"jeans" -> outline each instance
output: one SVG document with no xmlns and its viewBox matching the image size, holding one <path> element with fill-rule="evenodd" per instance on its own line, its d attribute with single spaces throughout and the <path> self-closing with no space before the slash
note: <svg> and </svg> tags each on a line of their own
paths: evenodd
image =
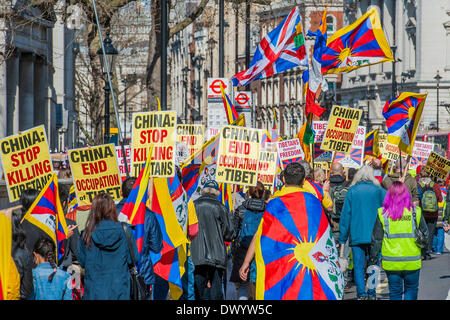
<svg viewBox="0 0 450 320">
<path fill-rule="evenodd" d="M 186 261 L 185 264 L 185 272 L 182 277 L 181 282 L 182 280 L 182 282 L 183 293 L 179 300 L 195 300 L 194 281 L 194 273 L 195 267 L 192 261 L 191 256 L 188 256 Z"/>
<path fill-rule="evenodd" d="M 366 291 L 366 283 L 365 278 L 366 264 L 368 260 L 368 257 L 370 245 L 368 244 L 362 244 L 358 245 L 352 246 L 354 278 L 357 290 L 357 297 L 369 296 L 376 297 L 376 289 L 370 289 Z"/>
<path fill-rule="evenodd" d="M 237 298 L 239 300 L 248 300 L 249 286 L 248 282 L 240 282 L 235 283 L 236 288 Z"/>
<path fill-rule="evenodd" d="M 212 266 L 206 265 L 199 265 L 195 267 L 194 274 L 194 280 L 195 296 L 196 300 L 224 300 L 222 281 L 225 269 L 220 269 Z M 210 286 L 208 289 L 208 283 L 209 282 Z"/>
<path fill-rule="evenodd" d="M 405 300 L 417 300 L 418 293 L 419 281 L 420 269 L 413 271 L 385 271 L 388 279 L 389 292 L 390 300 L 402 300 L 402 294 L 404 299 Z"/>
<path fill-rule="evenodd" d="M 444 250 L 444 237 L 445 233 L 443 228 L 437 228 L 434 236 L 432 246 L 433 252 L 442 254 Z"/>
</svg>

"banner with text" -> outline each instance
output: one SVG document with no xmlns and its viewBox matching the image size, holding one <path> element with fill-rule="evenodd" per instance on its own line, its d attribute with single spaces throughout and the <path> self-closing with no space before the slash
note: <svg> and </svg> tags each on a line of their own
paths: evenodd
<svg viewBox="0 0 450 320">
<path fill-rule="evenodd" d="M 358 126 L 352 145 L 352 148 L 349 153 L 345 153 L 337 152 L 334 156 L 334 161 L 341 163 L 343 167 L 352 168 L 359 168 L 363 165 L 365 136 L 366 128 L 362 126 Z"/>
<path fill-rule="evenodd" d="M 126 177 L 126 174 L 125 161 L 121 146 L 116 146 L 115 149 L 116 154 L 118 162 L 119 172 L 122 178 Z M 132 151 L 131 146 L 127 145 L 124 146 L 125 151 L 125 155 L 127 163 L 128 168 L 128 172 L 131 173 L 131 157 Z"/>
<path fill-rule="evenodd" d="M 274 184 L 276 176 L 277 170 L 277 153 L 275 152 L 261 151 L 259 156 L 258 171 L 257 181 L 259 181 L 263 184 L 265 188 L 269 190 L 273 193 L 274 191 Z"/>
<path fill-rule="evenodd" d="M 137 113 L 133 113 L 132 146 L 133 150 L 132 155 L 132 168 L 131 175 L 137 177 L 145 163 L 150 145 L 153 145 L 150 177 L 173 177 L 175 173 L 175 156 L 174 154 L 176 142 L 176 111 L 152 111 L 154 112 Z"/>
<path fill-rule="evenodd" d="M 193 154 L 202 147 L 203 143 L 204 129 L 204 125 L 190 125 L 182 124 L 177 126 L 177 142 L 185 142 L 188 147 L 189 151 L 189 155 Z"/>
<path fill-rule="evenodd" d="M 216 181 L 219 182 L 251 186 L 255 186 L 257 182 L 258 166 L 261 138 L 261 130 L 250 128 L 234 126 L 225 126 L 221 128 L 220 137 L 219 149 L 217 166 Z"/>
<path fill-rule="evenodd" d="M 77 198 L 80 206 L 91 204 L 93 199 L 97 194 L 102 192 L 110 194 L 115 201 L 121 199 L 121 187 L 122 181 L 120 178 L 119 170 L 114 144 L 108 144 L 93 147 L 76 149 L 69 150 L 69 160 Z"/>
<path fill-rule="evenodd" d="M 281 163 L 283 169 L 290 163 L 298 161 L 304 159 L 304 153 L 301 146 L 300 142 L 298 138 L 294 138 L 294 139 L 278 141 L 277 146 L 278 153 Z"/>
<path fill-rule="evenodd" d="M 1 159 L 4 170 L 4 177 L 7 186 L 9 201 L 12 202 L 19 200 L 23 190 L 30 189 L 35 189 L 39 191 L 45 186 L 47 182 L 52 176 L 53 170 L 51 158 L 45 130 L 45 127 L 42 125 L 23 132 L 21 134 L 10 136 L 0 140 Z"/>
<path fill-rule="evenodd" d="M 331 111 L 327 126 L 321 146 L 321 150 L 335 151 L 345 153 L 349 153 L 352 147 L 354 138 L 356 134 L 359 122 L 362 114 L 362 110 L 345 107 L 334 105 Z"/>
<path fill-rule="evenodd" d="M 411 156 L 410 169 L 415 169 L 420 165 L 424 165 L 426 162 L 431 153 L 434 149 L 434 144 L 420 141 L 415 141 L 414 144 Z"/>
<path fill-rule="evenodd" d="M 397 160 L 399 156 L 399 151 L 400 153 L 398 146 L 387 142 L 384 145 L 384 147 L 382 153 L 382 158 L 385 159 L 393 161 L 395 161 Z M 406 153 L 402 151 L 402 157 L 405 158 L 407 157 L 407 153 Z"/>
<path fill-rule="evenodd" d="M 325 151 L 320 148 L 327 126 L 328 122 L 326 121 L 313 121 L 313 129 L 315 133 L 314 140 L 314 161 L 331 161 L 332 159 L 332 152 L 330 151 Z"/>
<path fill-rule="evenodd" d="M 447 179 L 448 174 L 450 170 L 450 160 L 446 159 L 446 158 L 439 155 L 434 152 L 431 152 L 430 156 L 428 158 L 427 162 L 425 166 L 422 170 L 424 170 L 429 173 L 430 173 L 431 176 L 439 178 L 444 181 Z"/>
</svg>

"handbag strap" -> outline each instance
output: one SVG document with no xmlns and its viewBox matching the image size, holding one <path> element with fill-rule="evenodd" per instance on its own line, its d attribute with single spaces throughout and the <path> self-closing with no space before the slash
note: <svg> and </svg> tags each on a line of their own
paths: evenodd
<svg viewBox="0 0 450 320">
<path fill-rule="evenodd" d="M 131 239 L 127 225 L 125 222 L 121 222 L 121 224 L 125 234 L 125 236 L 131 257 L 133 265 L 133 267 L 136 267 L 136 263 L 133 252 L 131 243 Z"/>
</svg>

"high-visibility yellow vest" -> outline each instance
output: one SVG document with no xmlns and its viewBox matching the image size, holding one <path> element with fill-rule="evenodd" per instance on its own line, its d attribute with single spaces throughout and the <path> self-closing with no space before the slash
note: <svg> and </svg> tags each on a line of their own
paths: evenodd
<svg viewBox="0 0 450 320">
<path fill-rule="evenodd" d="M 415 242 L 415 225 L 412 216 L 412 212 L 405 208 L 402 218 L 395 221 L 383 214 L 383 208 L 379 208 L 378 213 L 379 218 L 383 226 L 384 234 L 381 253 L 382 264 L 382 268 L 389 271 L 412 270 L 417 270 L 421 268 L 421 251 Z M 420 207 L 416 207 L 416 214 L 417 226 L 419 226 L 422 213 Z"/>
</svg>

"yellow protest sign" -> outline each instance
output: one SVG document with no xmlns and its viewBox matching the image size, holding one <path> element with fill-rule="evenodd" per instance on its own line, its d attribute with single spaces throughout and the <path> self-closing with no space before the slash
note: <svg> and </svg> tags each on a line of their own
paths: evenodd
<svg viewBox="0 0 450 320">
<path fill-rule="evenodd" d="M 203 144 L 204 126 L 202 125 L 190 125 L 182 124 L 177 126 L 177 142 L 181 142 L 186 143 L 190 155 L 194 154 L 197 151 L 201 148 Z"/>
<path fill-rule="evenodd" d="M 10 136 L 0 140 L 1 157 L 8 193 L 9 201 L 12 202 L 19 200 L 23 190 L 30 189 L 35 189 L 39 191 L 46 185 L 47 181 L 51 178 L 53 171 L 52 163 L 45 131 L 45 127 L 42 125 L 16 135 Z"/>
<path fill-rule="evenodd" d="M 430 156 L 428 158 L 427 162 L 425 166 L 422 170 L 424 170 L 434 177 L 440 178 L 440 179 L 445 181 L 450 170 L 450 160 L 447 159 L 434 152 L 431 152 Z"/>
<path fill-rule="evenodd" d="M 327 171 L 331 169 L 330 168 L 331 162 L 327 161 L 314 161 L 314 168 L 312 169 L 319 168 Z"/>
<path fill-rule="evenodd" d="M 382 158 L 385 159 L 393 161 L 395 161 L 398 159 L 400 151 L 399 150 L 398 146 L 397 146 L 393 144 L 385 142 L 382 154 Z M 402 157 L 406 158 L 407 156 L 407 154 L 406 153 L 402 151 Z"/>
<path fill-rule="evenodd" d="M 257 182 L 258 162 L 260 149 L 261 133 L 259 129 L 234 126 L 223 126 L 220 133 L 220 138 L 216 177 L 216 181 L 219 182 L 243 185 L 251 186 L 255 186 Z"/>
<path fill-rule="evenodd" d="M 345 153 L 349 153 L 352 147 L 353 140 L 357 131 L 358 125 L 362 114 L 362 110 L 334 105 L 332 109 L 329 118 L 327 128 L 323 137 L 321 148 L 323 150 L 333 151 Z"/>
<path fill-rule="evenodd" d="M 277 169 L 277 152 L 260 151 L 258 166 L 258 170 L 257 181 L 259 181 L 263 184 L 265 188 L 269 190 L 273 193 L 274 191 L 274 182 L 276 177 Z"/>
<path fill-rule="evenodd" d="M 151 161 L 151 168 L 150 177 L 173 177 L 175 173 L 175 153 L 174 155 L 176 140 L 176 111 L 152 111 L 154 112 L 133 113 L 132 143 L 133 152 L 132 159 L 132 168 L 131 175 L 137 177 L 145 163 L 147 156 L 147 151 L 152 144 L 153 150 Z"/>
<path fill-rule="evenodd" d="M 70 165 L 74 182 L 75 189 L 78 201 L 80 206 L 84 205 L 91 204 L 94 197 L 101 192 L 109 193 L 114 200 L 121 200 L 121 181 L 114 144 L 104 145 L 86 148 L 74 149 L 68 151 Z"/>
</svg>

